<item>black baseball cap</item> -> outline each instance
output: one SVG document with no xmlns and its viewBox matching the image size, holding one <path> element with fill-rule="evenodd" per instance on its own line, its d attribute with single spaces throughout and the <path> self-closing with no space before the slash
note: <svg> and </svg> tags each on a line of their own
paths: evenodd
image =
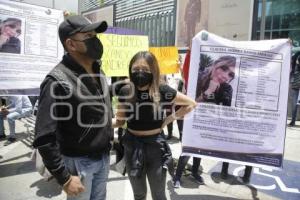
<svg viewBox="0 0 300 200">
<path fill-rule="evenodd" d="M 58 32 L 59 32 L 59 37 L 62 43 L 69 37 L 75 34 L 80 32 L 80 33 L 92 31 L 99 33 L 106 31 L 107 27 L 107 22 L 105 21 L 101 21 L 96 23 L 92 23 L 86 18 L 82 16 L 78 15 L 76 15 L 68 17 L 60 24 Z"/>
</svg>

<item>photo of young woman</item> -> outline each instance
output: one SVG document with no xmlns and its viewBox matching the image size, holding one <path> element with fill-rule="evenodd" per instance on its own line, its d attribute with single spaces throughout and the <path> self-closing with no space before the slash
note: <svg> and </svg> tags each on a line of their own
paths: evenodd
<svg viewBox="0 0 300 200">
<path fill-rule="evenodd" d="M 21 48 L 21 43 L 19 37 L 21 33 L 21 26 L 22 22 L 20 19 L 16 18 L 7 18 L 0 23 L 0 52 L 7 53 L 11 53 L 20 54 Z"/>
<path fill-rule="evenodd" d="M 232 56 L 223 56 L 210 63 L 203 71 L 200 70 L 198 78 L 196 93 L 196 102 L 206 102 L 213 103 L 219 105 L 231 106 L 232 94 L 233 90 L 230 82 L 235 78 L 235 72 L 236 58 Z M 201 69 L 201 62 L 200 67 Z"/>
</svg>

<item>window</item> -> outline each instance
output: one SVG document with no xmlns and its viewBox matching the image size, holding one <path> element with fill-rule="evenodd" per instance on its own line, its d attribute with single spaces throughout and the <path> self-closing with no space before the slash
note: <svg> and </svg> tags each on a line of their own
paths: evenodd
<svg viewBox="0 0 300 200">
<path fill-rule="evenodd" d="M 300 46 L 300 0 L 287 0 L 283 1 L 281 0 L 255 0 L 253 24 L 252 39 L 256 40 L 263 39 L 292 38 L 294 46 Z M 260 34 L 262 30 L 263 34 Z M 261 26 L 264 25 L 264 27 Z"/>
</svg>

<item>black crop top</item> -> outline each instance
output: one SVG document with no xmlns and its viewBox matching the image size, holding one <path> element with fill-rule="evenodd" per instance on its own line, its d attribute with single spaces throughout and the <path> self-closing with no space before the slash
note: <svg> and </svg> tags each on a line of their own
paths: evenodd
<svg viewBox="0 0 300 200">
<path fill-rule="evenodd" d="M 133 102 L 127 98 L 130 92 L 130 88 L 127 86 L 122 87 L 119 93 L 119 102 L 123 104 L 126 109 L 127 127 L 133 130 L 151 130 L 161 128 L 163 121 L 163 111 L 166 107 L 170 107 L 171 103 L 176 96 L 177 92 L 176 90 L 167 85 L 159 85 L 160 100 L 159 105 L 159 109 L 155 108 L 153 102 L 150 98 L 148 90 L 142 91 L 137 90 L 136 98 L 136 102 Z"/>
</svg>

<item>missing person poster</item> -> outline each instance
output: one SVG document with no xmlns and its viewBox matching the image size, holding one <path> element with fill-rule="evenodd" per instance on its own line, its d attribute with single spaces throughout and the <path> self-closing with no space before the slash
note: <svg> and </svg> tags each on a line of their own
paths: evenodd
<svg viewBox="0 0 300 200">
<path fill-rule="evenodd" d="M 282 167 L 285 137 L 289 72 L 291 47 L 287 39 L 256 41 L 231 41 L 205 31 L 201 31 L 193 38 L 192 45 L 188 87 L 188 95 L 197 101 L 197 108 L 185 118 L 183 133 L 183 154 L 212 158 L 219 160 L 257 166 Z"/>
<path fill-rule="evenodd" d="M 24 94 L 29 95 L 39 95 L 39 87 L 46 74 L 60 61 L 63 55 L 63 48 L 59 40 L 58 33 L 58 27 L 63 19 L 63 11 L 16 2 L 8 1 L 1 1 L 0 8 L 0 95 L 20 95 Z"/>
</svg>

